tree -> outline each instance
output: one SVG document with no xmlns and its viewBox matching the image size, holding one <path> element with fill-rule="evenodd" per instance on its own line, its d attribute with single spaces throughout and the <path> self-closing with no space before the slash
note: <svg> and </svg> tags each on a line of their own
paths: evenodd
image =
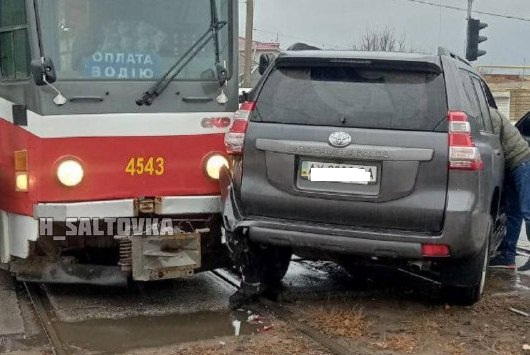
<svg viewBox="0 0 530 355">
<path fill-rule="evenodd" d="M 406 39 L 404 35 L 400 38 L 397 37 L 393 28 L 387 26 L 380 29 L 366 29 L 364 33 L 361 35 L 359 44 L 353 44 L 353 50 L 370 51 L 382 51 L 391 52 L 406 51 Z"/>
</svg>

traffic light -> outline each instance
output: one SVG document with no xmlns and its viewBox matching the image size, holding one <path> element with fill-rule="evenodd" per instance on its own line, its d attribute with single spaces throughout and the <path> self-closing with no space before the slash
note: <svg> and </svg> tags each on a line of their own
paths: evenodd
<svg viewBox="0 0 530 355">
<path fill-rule="evenodd" d="M 480 22 L 480 20 L 476 19 L 469 18 L 468 21 L 467 34 L 467 38 L 466 59 L 470 61 L 475 61 L 481 56 L 485 55 L 487 52 L 479 49 L 479 44 L 486 41 L 488 38 L 485 36 L 480 36 L 480 31 L 488 26 L 488 24 Z"/>
</svg>

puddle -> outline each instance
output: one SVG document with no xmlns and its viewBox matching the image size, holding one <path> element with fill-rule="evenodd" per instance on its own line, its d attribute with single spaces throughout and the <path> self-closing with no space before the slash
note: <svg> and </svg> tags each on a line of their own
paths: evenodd
<svg viewBox="0 0 530 355">
<path fill-rule="evenodd" d="M 114 320 L 109 319 L 78 322 L 71 323 L 67 322 L 55 322 L 54 326 L 61 340 L 73 350 L 81 350 L 108 354 L 128 351 L 133 349 L 154 347 L 209 339 L 234 335 L 234 328 L 232 322 L 237 319 L 241 321 L 240 335 L 256 333 L 258 328 L 264 325 L 253 325 L 246 322 L 248 315 L 244 313 L 235 314 L 223 312 L 197 312 L 199 313 L 164 316 L 143 316 Z"/>
<path fill-rule="evenodd" d="M 490 272 L 489 289 L 495 292 L 521 292 L 530 294 L 530 271 L 522 272 L 516 272 L 511 270 L 493 269 Z M 520 267 L 524 265 L 529 259 L 527 256 L 518 256 L 516 259 L 517 266 Z"/>
<path fill-rule="evenodd" d="M 228 298 L 235 290 L 232 286 L 209 273 L 201 273 L 188 278 L 179 279 L 161 282 L 151 282 L 144 284 L 138 284 L 134 287 L 124 288 L 111 288 L 77 285 L 45 285 L 46 297 L 49 301 L 52 310 L 60 321 L 72 323 L 100 319 L 115 319 L 141 317 L 155 317 L 176 314 L 186 314 L 204 311 L 215 312 L 228 312 Z"/>
</svg>

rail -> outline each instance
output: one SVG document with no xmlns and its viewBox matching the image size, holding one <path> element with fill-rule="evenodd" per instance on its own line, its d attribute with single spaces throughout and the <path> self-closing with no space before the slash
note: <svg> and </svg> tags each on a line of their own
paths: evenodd
<svg viewBox="0 0 530 355">
<path fill-rule="evenodd" d="M 40 284 L 23 282 L 23 284 L 43 330 L 50 344 L 52 353 L 55 355 L 68 355 L 64 347 L 64 342 L 60 338 L 50 318 L 43 301 L 42 291 L 40 288 Z"/>
</svg>

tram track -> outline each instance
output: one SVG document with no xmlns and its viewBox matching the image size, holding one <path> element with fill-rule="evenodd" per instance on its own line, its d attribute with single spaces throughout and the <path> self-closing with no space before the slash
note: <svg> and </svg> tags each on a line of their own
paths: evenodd
<svg viewBox="0 0 530 355">
<path fill-rule="evenodd" d="M 56 355 L 67 355 L 69 352 L 65 349 L 65 344 L 59 335 L 53 323 L 46 305 L 47 301 L 42 285 L 36 283 L 22 282 L 23 285 L 39 323 L 49 344 L 51 352 Z M 291 325 L 301 333 L 325 348 L 333 354 L 340 355 L 352 354 L 352 351 L 348 349 L 336 341 L 313 328 L 295 319 L 289 310 L 276 303 L 265 298 L 261 297 L 258 302 L 257 306 L 271 312 L 280 319 Z M 239 288 L 239 280 L 227 270 L 220 269 L 208 272 L 220 280 L 235 289 Z"/>
<path fill-rule="evenodd" d="M 339 342 L 316 329 L 308 325 L 304 322 L 300 322 L 290 309 L 268 299 L 260 296 L 258 306 L 261 306 L 272 313 L 280 319 L 288 323 L 301 333 L 322 346 L 332 353 L 337 355 L 354 354 L 362 355 L 369 354 L 360 351 L 347 348 Z M 229 271 L 225 269 L 211 271 L 215 276 L 226 282 L 235 288 L 239 287 L 239 279 Z M 518 254 L 524 256 L 530 256 L 530 247 L 517 246 L 517 250 Z M 308 267 L 303 263 L 305 259 L 293 259 L 292 262 L 294 262 L 305 268 Z"/>
<path fill-rule="evenodd" d="M 60 338 L 51 320 L 43 299 L 41 284 L 23 282 L 23 284 L 38 320 L 49 343 L 53 354 L 58 355 L 66 355 L 68 354 L 64 348 L 64 344 Z"/>
<path fill-rule="evenodd" d="M 21 282 L 26 292 L 38 322 L 48 342 L 51 353 L 58 355 L 65 355 L 69 354 L 51 318 L 47 303 L 47 299 L 41 283 Z M 257 306 L 271 312 L 280 319 L 295 327 L 298 331 L 322 346 L 332 353 L 338 355 L 352 354 L 352 352 L 334 340 L 307 325 L 303 324 L 294 318 L 290 311 L 284 308 L 278 304 L 265 298 L 261 297 Z M 239 281 L 237 277 L 232 274 L 227 270 L 219 269 L 208 272 L 235 290 L 239 287 Z"/>
<path fill-rule="evenodd" d="M 319 330 L 297 317 L 297 304 L 289 304 L 283 305 L 260 296 L 257 304 L 253 307 L 264 312 L 269 312 L 281 320 L 293 327 L 296 331 L 320 345 L 332 354 L 340 355 L 351 354 L 356 354 L 365 355 L 357 350 L 353 352 L 347 348 L 338 340 L 328 336 Z M 59 335 L 57 328 L 52 321 L 53 316 L 47 295 L 41 284 L 22 282 L 23 287 L 26 292 L 39 324 L 42 329 L 50 348 L 53 354 L 61 355 L 69 353 L 67 344 Z M 231 288 L 235 291 L 239 286 L 239 277 L 227 269 L 219 269 L 208 272 L 215 278 Z M 526 247 L 517 247 L 519 255 L 530 256 L 530 248 Z M 308 267 L 298 260 L 292 260 L 303 267 Z"/>
<path fill-rule="evenodd" d="M 272 313 L 280 319 L 291 325 L 301 333 L 322 346 L 335 355 L 356 355 L 354 354 L 364 355 L 364 354 L 352 351 L 333 339 L 319 331 L 301 322 L 294 317 L 290 311 L 277 303 L 260 296 L 258 305 L 263 307 Z M 239 280 L 228 271 L 221 269 L 210 271 L 215 276 L 237 289 L 239 286 Z"/>
</svg>

